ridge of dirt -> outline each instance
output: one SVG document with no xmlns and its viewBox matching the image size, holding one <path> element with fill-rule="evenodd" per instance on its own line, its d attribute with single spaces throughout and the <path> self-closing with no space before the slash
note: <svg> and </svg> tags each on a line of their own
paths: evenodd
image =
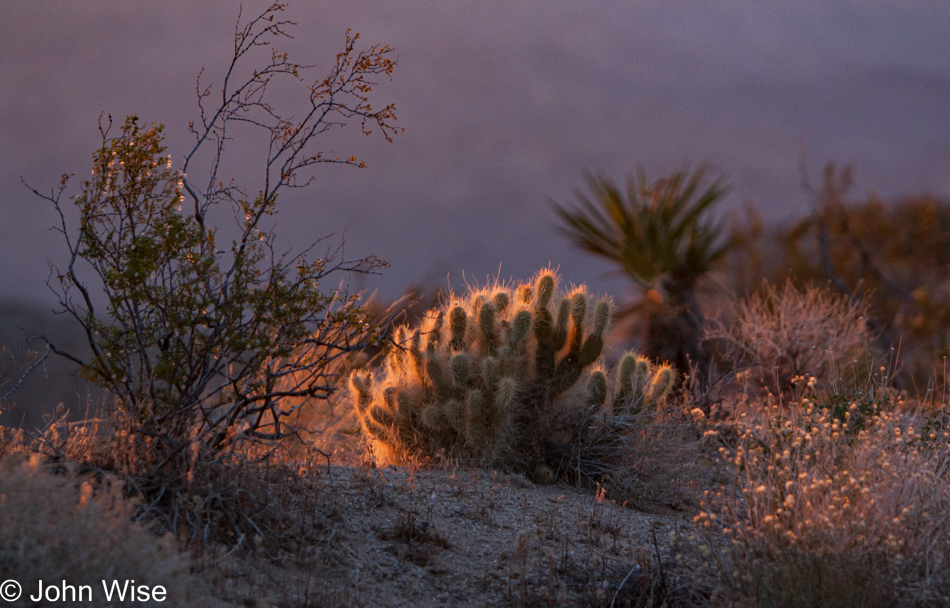
<svg viewBox="0 0 950 608">
<path fill-rule="evenodd" d="M 423 608 L 438 606 L 635 605 L 672 589 L 671 571 L 676 569 L 673 536 L 691 525 L 687 516 L 665 508 L 649 513 L 618 505 L 600 493 L 563 485 L 537 485 L 521 476 L 488 471 L 336 466 L 325 475 L 322 541 L 307 559 L 292 558 L 234 564 L 221 568 L 222 600 L 250 607 L 385 606 Z"/>
</svg>

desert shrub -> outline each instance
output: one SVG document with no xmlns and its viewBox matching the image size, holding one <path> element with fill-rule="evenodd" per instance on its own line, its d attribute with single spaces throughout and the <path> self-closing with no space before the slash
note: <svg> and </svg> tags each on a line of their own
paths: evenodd
<svg viewBox="0 0 950 608">
<path fill-rule="evenodd" d="M 733 327 L 718 325 L 708 333 L 725 345 L 725 362 L 731 370 L 722 393 L 728 418 L 714 425 L 696 410 L 699 423 L 710 425 L 704 437 L 718 447 L 717 468 L 720 482 L 706 492 L 701 511 L 694 520 L 700 531 L 695 549 L 727 604 L 755 606 L 895 606 L 944 605 L 950 589 L 950 493 L 946 479 L 950 453 L 941 412 L 908 403 L 906 396 L 893 386 L 893 366 L 880 365 L 880 356 L 870 351 L 865 305 L 817 288 L 798 289 L 789 281 L 781 288 L 769 286 L 737 306 Z"/>
<path fill-rule="evenodd" d="M 728 368 L 742 373 L 749 386 L 783 395 L 793 388 L 793 380 L 809 376 L 826 385 L 837 383 L 854 371 L 858 363 L 867 364 L 869 340 L 865 322 L 866 306 L 825 289 L 810 287 L 798 289 L 790 280 L 780 288 L 765 282 L 759 292 L 736 304 L 734 320 L 729 328 L 718 321 L 707 324 L 706 338 L 719 341 Z"/>
<path fill-rule="evenodd" d="M 78 364 L 83 377 L 108 391 L 106 446 L 79 455 L 84 464 L 123 475 L 131 492 L 144 497 L 143 508 L 166 520 L 177 521 L 180 507 L 191 513 L 194 471 L 256 453 L 259 446 L 297 435 L 300 408 L 309 400 L 326 400 L 335 390 L 346 357 L 375 340 L 359 301 L 338 279 L 355 272 L 370 272 L 385 265 L 373 256 L 353 261 L 342 257 L 342 244 L 328 246 L 318 258 L 312 254 L 319 241 L 300 253 L 279 250 L 272 222 L 280 192 L 312 182 L 311 168 L 327 162 L 364 167 L 355 156 L 342 157 L 315 149 L 319 136 L 354 119 L 365 135 L 377 128 L 387 140 L 395 130 L 393 105 L 371 107 L 370 96 L 377 78 L 389 78 L 396 64 L 392 49 L 384 45 L 357 50 L 358 35 L 349 31 L 328 76 L 308 79 L 313 67 L 292 62 L 285 53 L 270 49 L 255 70 L 244 63 L 261 49 L 286 36 L 292 22 L 280 17 L 285 5 L 274 3 L 252 20 L 236 24 L 232 61 L 216 97 L 198 82 L 199 121 L 188 125 L 196 140 L 178 167 L 165 152 L 162 125 L 141 126 L 137 116 L 128 117 L 117 134 L 100 121 L 101 147 L 94 153 L 91 177 L 82 181 L 70 207 L 63 198 L 71 179 L 65 174 L 57 191 L 37 195 L 53 204 L 68 251 L 68 262 L 52 276 L 62 312 L 78 324 L 89 346 L 89 357 L 64 351 L 47 339 L 46 357 L 53 352 Z M 225 144 L 244 128 L 267 135 L 268 143 L 255 193 L 219 174 L 225 162 Z M 214 493 L 199 497 L 202 503 L 221 506 L 221 522 L 242 539 L 255 518 L 242 510 L 240 493 Z M 309 111 L 290 117 L 268 102 L 275 81 L 299 85 Z M 56 458 L 68 451 L 47 441 Z"/>
<path fill-rule="evenodd" d="M 347 33 L 346 50 L 340 53 L 331 79 L 316 82 L 310 90 L 314 112 L 292 126 L 262 102 L 245 100 L 240 90 L 251 87 L 262 97 L 270 81 L 281 74 L 298 80 L 302 66 L 287 62 L 286 54 L 277 55 L 241 87 L 225 82 L 222 107 L 192 128 L 197 141 L 179 170 L 165 153 L 161 124 L 142 129 L 134 115 L 127 118 L 117 137 L 101 126 L 102 145 L 93 156 L 92 178 L 84 181 L 74 201 L 80 226 L 73 235 L 60 200 L 69 179 L 67 175 L 54 195 L 39 195 L 51 202 L 62 220 L 59 228 L 69 248 L 68 266 L 56 274 L 61 308 L 83 328 L 91 353 L 87 361 L 50 345 L 50 350 L 78 362 L 85 377 L 108 390 L 139 431 L 180 451 L 192 433 L 206 448 L 219 449 L 235 436 L 271 440 L 293 432 L 281 424 L 291 413 L 281 407 L 282 397 L 325 398 L 333 389 L 334 363 L 360 347 L 366 320 L 356 298 L 341 288 L 325 288 L 328 276 L 337 273 L 369 271 L 383 264 L 374 258 L 342 260 L 332 246 L 320 259 L 274 251 L 275 233 L 267 225 L 281 189 L 296 185 L 299 172 L 319 162 L 338 162 L 362 166 L 355 158 L 331 160 L 309 150 L 314 136 L 336 125 L 332 115 L 375 121 L 387 136 L 393 108 L 371 111 L 367 101 L 373 74 L 390 74 L 394 64 L 387 46 L 356 53 L 354 36 Z M 273 140 L 267 158 L 264 189 L 252 198 L 236 186 L 224 186 L 214 173 L 208 185 L 200 185 L 190 174 L 197 154 L 222 136 L 232 119 L 264 127 Z M 234 61 L 283 32 L 288 22 L 273 20 L 281 5 L 276 5 L 238 31 Z M 220 243 L 221 233 L 213 218 L 236 218 L 236 237 L 229 243 Z M 298 380 L 293 386 L 281 381 L 292 376 Z M 214 171 L 224 150 L 218 147 Z"/>
<path fill-rule="evenodd" d="M 740 606 L 944 606 L 950 596 L 950 447 L 945 434 L 928 429 L 927 422 L 935 416 L 909 406 L 883 379 L 883 370 L 872 382 L 846 390 L 824 390 L 812 377 L 800 383 L 783 403 L 769 402 L 735 419 L 734 432 L 719 449 L 721 469 L 732 482 L 707 495 L 703 509 L 694 521 L 705 534 L 698 549 L 703 552 L 726 598 Z M 726 542 L 712 540 L 722 532 Z"/>
<path fill-rule="evenodd" d="M 76 602 L 80 605 L 119 606 L 129 602 L 106 602 L 100 580 L 130 580 L 153 587 L 160 584 L 167 592 L 166 600 L 177 606 L 209 606 L 202 584 L 189 571 L 189 561 L 176 551 L 171 538 L 159 538 L 132 521 L 133 505 L 122 498 L 118 480 L 82 478 L 69 471 L 54 476 L 47 471 L 37 453 L 26 459 L 19 454 L 5 456 L 0 462 L 0 579 L 18 581 L 23 587 L 23 595 L 13 606 L 32 605 L 27 596 L 35 592 L 35 582 L 41 579 L 48 585 L 64 581 L 76 586 L 92 585 L 93 603 Z M 158 602 L 136 603 L 136 605 L 163 605 Z"/>
<path fill-rule="evenodd" d="M 875 340 L 885 350 L 899 347 L 901 362 L 900 379 L 908 386 L 925 384 L 934 371 L 933 363 L 950 352 L 950 292 L 947 287 L 950 256 L 950 200 L 925 192 L 887 200 L 871 193 L 864 197 L 854 196 L 851 168 L 826 164 L 821 183 L 813 187 L 804 182 L 805 190 L 811 201 L 811 213 L 798 221 L 766 228 L 752 210 L 746 217 L 745 226 L 735 225 L 732 239 L 737 246 L 729 262 L 729 275 L 740 293 L 756 288 L 764 277 L 778 285 L 790 277 L 800 286 L 815 283 L 830 283 L 839 293 L 868 302 L 868 325 L 875 330 Z"/>
<path fill-rule="evenodd" d="M 395 347 L 386 355 L 381 371 L 357 371 L 350 379 L 352 401 L 364 432 L 381 460 L 444 456 L 479 464 L 508 464 L 544 479 L 573 471 L 580 477 L 600 474 L 600 468 L 622 449 L 623 437 L 635 418 L 662 405 L 676 377 L 670 365 L 653 366 L 647 359 L 628 352 L 621 360 L 617 372 L 610 377 L 600 358 L 612 308 L 610 300 L 592 298 L 582 285 L 560 294 L 556 273 L 547 270 L 540 272 L 533 281 L 513 286 L 495 285 L 449 298 L 444 305 L 429 312 L 420 328 L 400 327 L 395 334 Z"/>
</svg>

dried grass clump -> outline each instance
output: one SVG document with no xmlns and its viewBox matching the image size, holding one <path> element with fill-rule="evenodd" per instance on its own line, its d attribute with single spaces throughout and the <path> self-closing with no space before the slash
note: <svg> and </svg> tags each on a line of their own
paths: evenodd
<svg viewBox="0 0 950 608">
<path fill-rule="evenodd" d="M 33 436 L 31 446 L 52 460 L 75 468 L 81 472 L 115 476 L 115 482 L 124 494 L 137 500 L 135 517 L 148 522 L 149 528 L 162 533 L 173 533 L 183 546 L 198 553 L 215 550 L 219 546 L 251 550 L 271 557 L 306 553 L 324 537 L 326 513 L 333 510 L 323 490 L 323 478 L 330 459 L 317 451 L 306 452 L 300 446 L 286 443 L 238 444 L 228 450 L 212 454 L 199 449 L 196 442 L 174 467 L 162 471 L 163 462 L 143 444 L 142 439 L 127 431 L 122 418 L 69 423 L 63 417 L 51 421 L 41 434 Z"/>
<path fill-rule="evenodd" d="M 711 473 L 704 443 L 693 421 L 685 419 L 677 408 L 645 413 L 633 420 L 630 429 L 623 436 L 622 459 L 612 466 L 603 484 L 612 499 L 637 509 L 652 511 L 658 507 L 676 510 L 695 510 L 705 488 L 711 483 Z"/>
<path fill-rule="evenodd" d="M 865 320 L 867 304 L 853 302 L 826 289 L 810 287 L 800 291 L 789 280 L 782 288 L 764 283 L 762 290 L 736 306 L 734 322 L 729 329 L 718 323 L 708 327 L 706 337 L 722 343 L 727 364 L 745 375 L 751 385 L 779 395 L 792 389 L 792 378 L 809 375 L 825 385 L 833 383 L 840 378 L 835 375 L 843 368 L 852 368 L 857 360 L 863 360 L 868 352 L 868 337 Z"/>
<path fill-rule="evenodd" d="M 0 580 L 18 580 L 23 586 L 23 596 L 12 606 L 26 606 L 32 604 L 27 599 L 39 580 L 92 586 L 96 606 L 121 605 L 105 603 L 100 580 L 135 580 L 136 584 L 161 585 L 167 590 L 166 600 L 177 606 L 209 606 L 203 585 L 189 573 L 189 562 L 176 551 L 171 537 L 159 538 L 132 521 L 133 505 L 122 497 L 116 481 L 108 478 L 84 480 L 69 470 L 59 475 L 49 474 L 37 453 L 25 458 L 18 453 L 0 459 Z M 137 605 L 159 605 L 156 601 Z"/>
<path fill-rule="evenodd" d="M 782 404 L 766 403 L 737 419 L 735 442 L 720 448 L 721 463 L 734 481 L 709 494 L 694 523 L 711 534 L 700 547 L 726 596 L 739 605 L 784 607 L 829 606 L 945 606 L 950 599 L 950 447 L 946 433 L 934 432 L 934 414 L 907 406 L 882 380 L 883 370 L 876 384 L 845 392 L 821 390 L 813 377 L 797 385 L 793 400 Z M 729 540 L 720 552 L 711 551 L 710 539 L 721 531 Z"/>
</svg>

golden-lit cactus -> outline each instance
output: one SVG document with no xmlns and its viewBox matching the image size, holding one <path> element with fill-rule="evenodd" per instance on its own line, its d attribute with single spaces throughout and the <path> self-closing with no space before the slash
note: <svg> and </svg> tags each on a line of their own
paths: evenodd
<svg viewBox="0 0 950 608">
<path fill-rule="evenodd" d="M 588 379 L 586 394 L 587 405 L 594 407 L 599 407 L 603 406 L 606 400 L 608 392 L 608 385 L 605 373 L 600 370 L 594 370 Z"/>
<path fill-rule="evenodd" d="M 498 291 L 492 299 L 493 308 L 500 313 L 504 313 L 511 300 L 511 295 L 506 291 Z"/>
<path fill-rule="evenodd" d="M 647 390 L 647 403 L 654 408 L 661 406 L 667 397 L 674 383 L 676 377 L 676 373 L 672 366 L 668 364 L 662 364 L 655 369 Z"/>
<path fill-rule="evenodd" d="M 362 371 L 357 371 L 350 376 L 350 386 L 354 399 L 355 410 L 363 428 L 366 432 L 383 443 L 389 443 L 392 439 L 392 428 L 394 420 L 391 415 L 381 408 L 373 404 L 374 398 L 372 383 L 372 376 Z"/>
<path fill-rule="evenodd" d="M 654 367 L 650 360 L 633 352 L 627 352 L 621 357 L 618 367 L 616 394 L 613 401 L 614 413 L 620 415 L 635 415 L 646 410 L 660 408 L 671 390 L 676 377 L 675 370 L 668 364 L 661 364 Z"/>
<path fill-rule="evenodd" d="M 365 372 L 350 377 L 351 396 L 364 432 L 373 442 L 388 443 L 391 453 L 405 453 L 420 449 L 425 455 L 445 454 L 475 462 L 497 462 L 506 455 L 519 454 L 523 443 L 543 441 L 532 424 L 542 429 L 564 399 L 573 399 L 579 404 L 606 407 L 608 391 L 607 377 L 601 369 L 587 373 L 601 355 L 612 310 L 610 299 L 593 299 L 582 286 L 560 296 L 555 272 L 544 269 L 530 282 L 514 286 L 496 285 L 451 298 L 444 306 L 429 312 L 418 330 L 399 327 L 394 334 L 394 346 L 375 379 Z"/>
<path fill-rule="evenodd" d="M 471 368 L 471 359 L 468 354 L 461 352 L 452 356 L 451 365 L 454 385 L 459 388 L 466 388 L 469 383 Z"/>
</svg>

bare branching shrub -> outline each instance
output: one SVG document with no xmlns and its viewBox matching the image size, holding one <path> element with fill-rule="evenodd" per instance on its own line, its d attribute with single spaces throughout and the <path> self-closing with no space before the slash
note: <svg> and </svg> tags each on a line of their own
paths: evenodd
<svg viewBox="0 0 950 608">
<path fill-rule="evenodd" d="M 176 551 L 171 538 L 160 538 L 132 522 L 133 505 L 123 499 L 118 480 L 82 478 L 68 471 L 58 475 L 49 474 L 37 453 L 28 459 L 15 454 L 0 459 L 0 579 L 19 581 L 23 587 L 23 596 L 13 606 L 35 605 L 27 600 L 38 580 L 57 587 L 61 580 L 76 586 L 87 585 L 92 586 L 93 602 L 75 602 L 84 606 L 127 606 L 129 600 L 106 602 L 100 580 L 134 580 L 137 585 L 162 586 L 166 590 L 165 602 L 135 602 L 136 605 L 151 606 L 165 605 L 169 602 L 176 606 L 211 606 L 202 584 L 190 574 L 188 560 Z"/>
<path fill-rule="evenodd" d="M 792 388 L 792 379 L 811 375 L 824 385 L 837 382 L 840 377 L 835 375 L 842 368 L 853 369 L 858 360 L 864 361 L 868 346 L 868 339 L 865 321 L 866 307 L 863 303 L 856 303 L 826 289 L 811 287 L 799 291 L 790 281 L 780 288 L 764 283 L 762 290 L 736 305 L 734 321 L 730 329 L 718 322 L 707 327 L 706 338 L 721 341 L 728 367 L 743 372 L 752 386 L 761 387 L 776 394 L 784 394 Z"/>
</svg>

